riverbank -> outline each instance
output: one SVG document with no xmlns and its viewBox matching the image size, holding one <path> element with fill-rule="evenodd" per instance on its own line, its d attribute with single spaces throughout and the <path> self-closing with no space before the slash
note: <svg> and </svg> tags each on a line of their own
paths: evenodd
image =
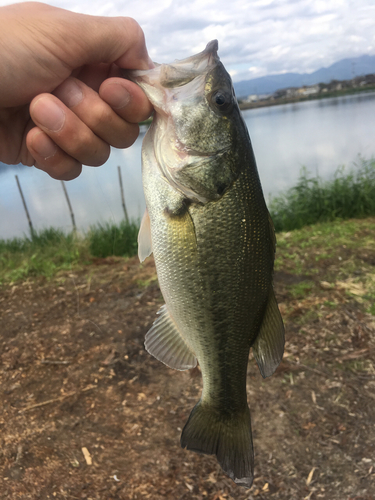
<svg viewBox="0 0 375 500">
<path fill-rule="evenodd" d="M 0 240 L 0 284 L 18 281 L 39 276 L 51 278 L 61 271 L 96 262 L 105 257 L 112 256 L 130 257 L 137 254 L 137 237 L 140 224 L 136 221 L 127 222 L 123 221 L 119 224 L 108 224 L 92 226 L 86 233 L 81 234 L 74 231 L 67 233 L 59 229 L 49 228 L 38 232 L 34 231 L 32 236 L 7 240 Z"/>
<path fill-rule="evenodd" d="M 331 91 L 306 96 L 273 98 L 273 97 L 252 102 L 245 102 L 241 98 L 238 102 L 239 108 L 243 111 L 248 109 L 252 109 L 295 103 L 324 99 L 328 98 L 341 97 L 349 95 L 362 94 L 368 92 L 375 92 L 375 86 L 367 86 L 365 87 L 360 87 L 352 89 L 347 89 Z M 147 128 L 152 122 L 152 117 L 151 117 L 139 125 Z"/>
<path fill-rule="evenodd" d="M 241 110 L 253 109 L 272 106 L 295 103 L 324 99 L 328 98 L 341 97 L 351 95 L 362 94 L 368 92 L 375 92 L 375 86 L 368 86 L 364 87 L 360 87 L 352 89 L 346 89 L 314 94 L 306 96 L 290 97 L 271 98 L 252 102 L 248 102 L 240 101 L 239 106 Z"/>
<path fill-rule="evenodd" d="M 286 327 L 286 347 L 283 361 L 273 376 L 263 381 L 254 359 L 250 359 L 247 376 L 248 398 L 251 408 L 255 455 L 255 481 L 250 491 L 237 486 L 223 474 L 215 458 L 180 449 L 179 434 L 202 390 L 199 368 L 185 372 L 171 370 L 147 354 L 143 346 L 144 337 L 162 303 L 152 258 L 140 265 L 137 258 L 114 257 L 73 265 L 49 278 L 36 276 L 0 286 L 0 382 L 2 390 L 0 405 L 0 479 L 2 495 L 9 500 L 24 498 L 115 500 L 139 500 L 146 497 L 155 500 L 245 500 L 251 498 L 262 500 L 354 500 L 372 500 L 375 496 L 375 432 L 373 417 L 375 394 L 375 218 L 319 224 L 296 231 L 279 234 L 274 282 L 276 294 Z"/>
<path fill-rule="evenodd" d="M 66 233 L 59 229 L 51 228 L 38 232 L 34 232 L 33 237 L 16 238 L 9 240 L 0 240 L 0 284 L 12 282 L 37 276 L 44 276 L 50 278 L 60 271 L 84 264 L 91 263 L 103 258 L 115 256 L 131 257 L 137 254 L 137 240 L 139 221 L 133 221 L 128 223 L 124 221 L 118 224 L 93 225 L 89 231 L 79 234 L 74 232 Z M 347 170 L 339 168 L 331 181 L 324 181 L 317 176 L 313 177 L 308 175 L 306 170 L 302 170 L 296 186 L 276 197 L 270 199 L 269 209 L 277 232 L 294 230 L 317 223 L 354 218 L 363 218 L 375 215 L 375 159 L 360 159 L 358 164 Z"/>
</svg>

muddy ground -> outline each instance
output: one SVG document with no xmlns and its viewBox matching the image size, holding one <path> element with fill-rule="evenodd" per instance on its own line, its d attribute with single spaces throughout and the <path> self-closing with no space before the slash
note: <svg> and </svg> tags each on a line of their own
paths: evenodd
<svg viewBox="0 0 375 500">
<path fill-rule="evenodd" d="M 248 370 L 248 398 L 251 410 L 256 463 L 254 484 L 250 491 L 237 486 L 221 471 L 214 457 L 198 455 L 179 448 L 180 432 L 201 391 L 201 376 L 198 368 L 187 372 L 172 371 L 144 352 L 143 339 L 162 303 L 152 258 L 141 267 L 136 259 L 107 258 L 70 273 L 63 273 L 50 281 L 41 278 L 0 288 L 0 498 L 9 500 L 30 499 L 90 499 L 94 500 L 167 499 L 192 499 L 375 500 L 375 319 L 344 288 L 325 281 L 332 265 L 322 260 L 320 272 L 311 279 L 314 287 L 305 297 L 296 297 L 294 286 L 307 278 L 281 269 L 275 273 L 275 289 L 286 324 L 286 354 L 274 377 L 263 380 L 254 360 L 250 359 Z M 367 252 L 366 258 L 375 261 L 375 253 Z"/>
</svg>

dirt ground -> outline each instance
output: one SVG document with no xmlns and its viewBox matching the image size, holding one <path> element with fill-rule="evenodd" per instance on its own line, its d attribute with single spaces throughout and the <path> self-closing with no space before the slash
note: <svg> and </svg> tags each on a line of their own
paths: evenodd
<svg viewBox="0 0 375 500">
<path fill-rule="evenodd" d="M 301 299 L 290 294 L 291 287 L 307 278 L 281 270 L 275 273 L 275 290 L 286 325 L 286 351 L 283 362 L 271 378 L 263 380 L 254 360 L 250 359 L 248 371 L 248 398 L 251 410 L 256 464 L 254 486 L 249 490 L 236 486 L 221 470 L 214 457 L 199 455 L 179 448 L 180 432 L 201 392 L 201 376 L 198 368 L 187 372 L 174 372 L 147 354 L 143 346 L 144 337 L 162 303 L 152 258 L 141 267 L 137 259 L 107 258 L 74 272 L 61 274 L 51 281 L 41 279 L 0 287 L 0 499 L 42 499 L 133 500 L 140 499 L 222 500 L 227 499 L 319 500 L 375 500 L 375 317 L 369 314 L 340 287 L 332 287 L 324 281 L 328 267 L 322 267 L 320 275 L 313 278 L 317 290 Z M 309 316 L 309 310 L 320 311 Z M 375 253 L 369 257 L 375 263 Z"/>
</svg>

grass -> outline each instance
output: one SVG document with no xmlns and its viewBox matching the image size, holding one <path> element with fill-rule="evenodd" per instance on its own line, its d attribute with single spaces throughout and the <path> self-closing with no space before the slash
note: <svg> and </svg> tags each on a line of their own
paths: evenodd
<svg viewBox="0 0 375 500">
<path fill-rule="evenodd" d="M 91 255 L 97 257 L 105 257 L 114 255 L 119 256 L 131 256 L 136 255 L 138 247 L 137 242 L 137 237 L 139 229 L 139 224 L 133 221 L 129 223 L 122 221 L 119 225 L 111 224 L 99 225 L 91 227 L 88 234 L 89 244 L 89 250 Z"/>
<path fill-rule="evenodd" d="M 337 170 L 333 179 L 329 181 L 323 181 L 319 176 L 310 177 L 307 170 L 303 169 L 296 185 L 285 193 L 271 199 L 269 207 L 276 231 L 289 231 L 320 222 L 332 221 L 338 219 L 363 218 L 368 216 L 375 215 L 375 159 L 368 160 L 360 159 L 359 164 L 355 164 L 349 172 L 345 172 L 345 167 L 341 167 Z"/>
<path fill-rule="evenodd" d="M 303 281 L 285 287 L 288 292 L 289 299 L 306 302 L 306 311 L 319 313 L 321 307 L 332 309 L 345 297 L 362 305 L 365 311 L 375 315 L 375 217 L 369 217 L 364 219 L 331 221 L 304 227 L 298 230 L 278 233 L 275 266 L 276 271 L 303 277 Z"/>
<path fill-rule="evenodd" d="M 289 291 L 292 297 L 296 299 L 300 298 L 304 298 L 310 293 L 314 286 L 314 283 L 311 281 L 302 281 L 302 282 L 289 286 Z"/>
<path fill-rule="evenodd" d="M 33 276 L 42 275 L 48 277 L 52 277 L 59 269 L 69 269 L 71 266 L 83 261 L 88 260 L 89 256 L 86 244 L 78 239 L 73 233 L 67 234 L 58 229 L 50 228 L 39 232 L 34 232 L 33 238 L 17 238 L 10 240 L 0 240 L 0 283 L 17 281 Z"/>
<path fill-rule="evenodd" d="M 321 276 L 322 268 L 326 269 L 324 281 L 339 280 L 349 295 L 359 295 L 370 311 L 375 314 L 375 278 L 373 268 L 375 221 L 370 215 L 375 215 L 375 160 L 361 160 L 356 169 L 348 173 L 342 168 L 337 171 L 333 180 L 324 182 L 319 178 L 311 178 L 303 171 L 297 185 L 286 193 L 272 200 L 270 210 L 278 233 L 275 269 L 306 277 L 304 282 L 291 287 L 290 294 L 296 298 L 309 297 L 316 276 Z M 0 284 L 12 282 L 38 276 L 51 277 L 61 270 L 66 270 L 92 262 L 93 258 L 104 258 L 110 256 L 134 256 L 137 252 L 138 222 L 122 222 L 118 225 L 108 224 L 93 226 L 85 235 L 67 234 L 60 230 L 51 228 L 35 233 L 32 238 L 28 237 L 9 240 L 0 240 Z M 360 217 L 369 217 L 361 222 Z"/>
<path fill-rule="evenodd" d="M 121 256 L 129 257 L 137 253 L 137 242 L 138 224 L 134 222 L 128 223 L 122 222 L 118 225 L 108 224 L 95 226 L 82 236 L 78 235 L 73 232 L 67 234 L 58 229 L 50 228 L 34 233 L 33 237 L 17 238 L 6 240 L 0 240 L 0 284 L 18 281 L 37 276 L 53 277 L 60 270 L 68 270 L 80 265 L 90 263 L 94 257 Z"/>
</svg>

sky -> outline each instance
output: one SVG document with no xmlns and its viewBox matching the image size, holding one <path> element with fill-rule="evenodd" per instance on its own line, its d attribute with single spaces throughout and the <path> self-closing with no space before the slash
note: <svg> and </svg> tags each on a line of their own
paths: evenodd
<svg viewBox="0 0 375 500">
<path fill-rule="evenodd" d="M 45 3 L 77 12 L 95 15 L 112 16 L 130 16 L 137 20 L 144 30 L 149 53 L 154 61 L 161 63 L 169 63 L 176 59 L 182 59 L 201 51 L 209 41 L 216 38 L 219 42 L 219 56 L 235 82 L 271 74 L 290 72 L 309 73 L 332 64 L 343 58 L 375 53 L 375 0 L 187 0 L 76 0 L 54 0 Z M 0 0 L 0 6 L 16 2 Z"/>
</svg>

